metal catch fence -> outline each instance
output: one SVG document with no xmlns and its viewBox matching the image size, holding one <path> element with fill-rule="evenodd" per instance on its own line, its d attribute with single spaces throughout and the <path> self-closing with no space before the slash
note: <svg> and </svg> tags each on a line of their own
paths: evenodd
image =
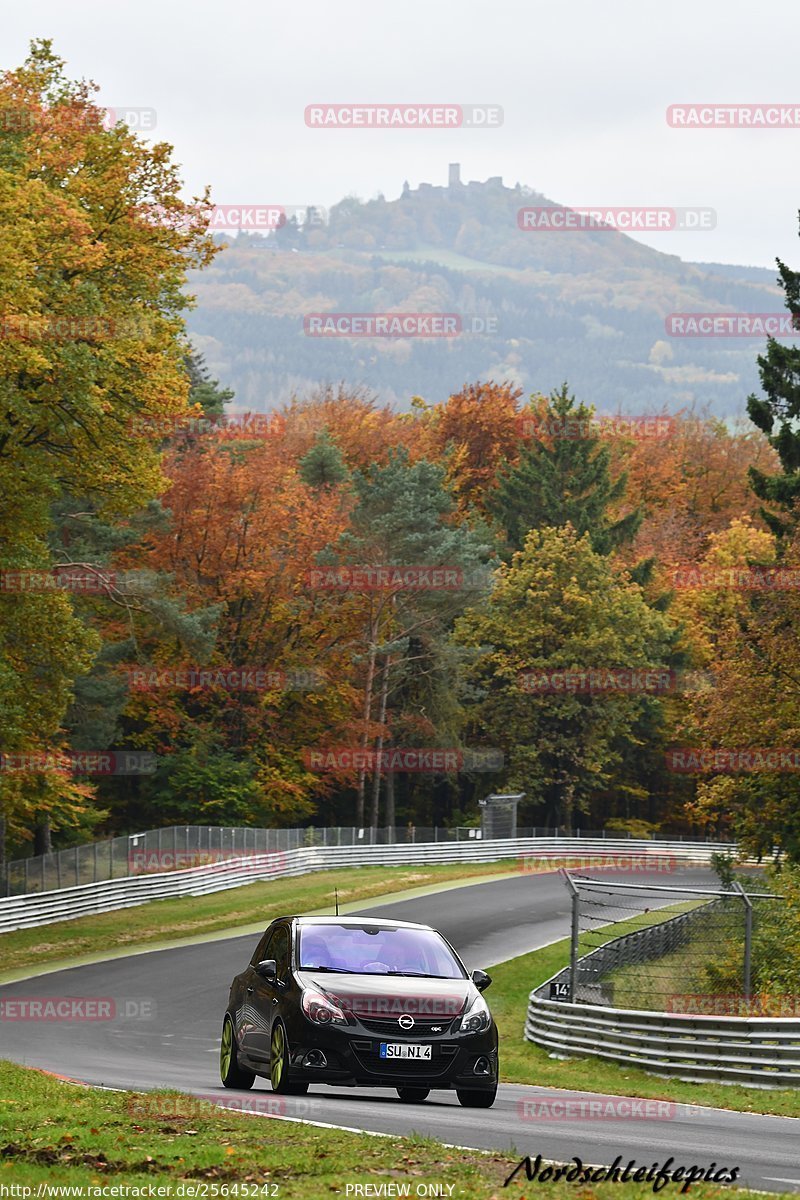
<svg viewBox="0 0 800 1200">
<path fill-rule="evenodd" d="M 798 988 L 782 977 L 780 898 L 769 893 L 748 893 L 739 882 L 730 889 L 591 879 L 563 871 L 572 899 L 571 965 L 554 990 L 554 998 L 569 998 L 576 1003 L 627 1009 L 701 1015 L 771 1015 L 785 1015 L 780 1009 L 795 1008 Z"/>
<path fill-rule="evenodd" d="M 13 896 L 45 892 L 158 871 L 187 868 L 223 860 L 228 856 L 286 852 L 314 846 L 324 847 L 456 842 L 511 835 L 473 827 L 425 827 L 409 824 L 392 828 L 324 827 L 270 829 L 246 827 L 173 826 L 99 841 L 8 862 L 5 879 L 0 878 L 0 895 Z M 559 828 L 535 827 L 515 829 L 513 836 L 524 837 L 568 836 Z M 571 836 L 578 838 L 606 838 L 606 833 L 576 830 Z M 627 836 L 615 832 L 609 836 L 618 840 Z"/>
</svg>

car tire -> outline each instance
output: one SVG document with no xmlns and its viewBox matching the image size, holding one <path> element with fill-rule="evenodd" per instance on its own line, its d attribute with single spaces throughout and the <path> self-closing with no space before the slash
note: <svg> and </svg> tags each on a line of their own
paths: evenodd
<svg viewBox="0 0 800 1200">
<path fill-rule="evenodd" d="M 465 1107 L 472 1108 L 490 1108 L 494 1104 L 497 1092 L 496 1086 L 493 1091 L 488 1090 L 456 1089 L 457 1098 L 460 1104 Z"/>
<path fill-rule="evenodd" d="M 425 1101 L 430 1093 L 430 1089 L 421 1087 L 407 1086 L 409 1087 L 399 1087 L 396 1089 L 400 1100 L 405 1103 L 421 1103 Z"/>
<path fill-rule="evenodd" d="M 238 1060 L 238 1050 L 232 1021 L 230 1015 L 226 1014 L 223 1024 L 220 1049 L 220 1075 L 223 1085 L 227 1088 L 246 1090 L 251 1088 L 255 1080 L 255 1073 L 240 1067 Z"/>
<path fill-rule="evenodd" d="M 288 1044 L 284 1027 L 280 1020 L 276 1020 L 273 1026 L 270 1044 L 270 1080 L 272 1091 L 277 1094 L 288 1095 L 303 1095 L 307 1093 L 309 1084 L 305 1082 L 290 1080 L 288 1076 L 288 1069 L 290 1057 Z"/>
</svg>

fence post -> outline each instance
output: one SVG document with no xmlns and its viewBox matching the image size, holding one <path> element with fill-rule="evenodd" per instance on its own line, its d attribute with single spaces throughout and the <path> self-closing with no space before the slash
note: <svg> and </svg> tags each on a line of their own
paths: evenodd
<svg viewBox="0 0 800 1200">
<path fill-rule="evenodd" d="M 749 1001 L 751 997 L 751 960 L 752 938 L 752 921 L 753 907 L 751 901 L 740 882 L 736 881 L 735 886 L 741 895 L 745 908 L 745 928 L 743 974 L 743 991 L 745 1000 Z"/>
<path fill-rule="evenodd" d="M 576 1003 L 576 991 L 579 930 L 579 892 L 574 882 L 566 869 L 561 867 L 560 872 L 571 892 L 571 935 L 570 958 L 570 1003 Z"/>
</svg>

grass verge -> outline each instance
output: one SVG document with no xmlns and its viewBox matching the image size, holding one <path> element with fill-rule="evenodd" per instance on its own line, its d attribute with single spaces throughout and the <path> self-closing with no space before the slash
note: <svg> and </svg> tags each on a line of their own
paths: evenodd
<svg viewBox="0 0 800 1200">
<path fill-rule="evenodd" d="M 500 1031 L 502 1079 L 507 1082 L 667 1100 L 755 1113 L 800 1117 L 800 1089 L 763 1090 L 710 1082 L 694 1083 L 654 1076 L 644 1071 L 591 1057 L 556 1059 L 523 1038 L 523 1023 L 529 992 L 569 963 L 569 938 L 540 950 L 505 962 L 491 968 L 492 986 L 487 998 Z"/>
<path fill-rule="evenodd" d="M 42 1073 L 0 1061 L 0 1185 L 31 1188 L 34 1197 L 38 1185 L 84 1188 L 83 1197 L 101 1196 L 99 1188 L 126 1185 L 166 1198 L 275 1197 L 285 1200 L 330 1200 L 331 1195 L 348 1195 L 348 1185 L 371 1185 L 359 1195 L 426 1195 L 421 1186 L 438 1185 L 440 1191 L 426 1194 L 475 1200 L 534 1193 L 540 1185 L 526 1182 L 523 1172 L 505 1193 L 502 1186 L 520 1155 L 451 1149 L 424 1137 L 376 1137 L 261 1117 L 243 1116 L 206 1106 L 191 1114 L 177 1105 L 190 1099 L 175 1093 L 115 1093 L 75 1087 Z M 589 1191 L 561 1180 L 547 1184 L 550 1200 L 572 1197 L 620 1200 L 619 1184 L 593 1183 Z M 695 1200 L 721 1200 L 731 1189 L 696 1183 L 690 1193 Z M 627 1183 L 625 1200 L 653 1198 L 653 1185 Z M 680 1182 L 664 1188 L 665 1198 L 681 1194 Z M 759 1193 L 742 1190 L 736 1195 L 754 1199 Z M 25 1192 L 5 1190 L 3 1194 L 25 1198 Z M 680 1148 L 675 1148 L 675 1166 L 681 1163 Z M 394 1185 L 393 1191 L 378 1191 L 379 1185 Z M 424 1108 L 420 1108 L 420 1125 L 424 1125 Z"/>
<path fill-rule="evenodd" d="M 384 866 L 347 868 L 316 873 L 312 875 L 259 882 L 203 896 L 153 901 L 134 907 L 0 935 L 1 978 L 19 969 L 134 947 L 145 947 L 185 938 L 198 937 L 242 927 L 240 933 L 264 927 L 275 917 L 288 912 L 300 913 L 333 907 L 333 889 L 338 888 L 340 907 L 390 893 L 427 886 L 520 871 L 518 859 L 492 863 L 450 864 L 388 868 Z"/>
</svg>

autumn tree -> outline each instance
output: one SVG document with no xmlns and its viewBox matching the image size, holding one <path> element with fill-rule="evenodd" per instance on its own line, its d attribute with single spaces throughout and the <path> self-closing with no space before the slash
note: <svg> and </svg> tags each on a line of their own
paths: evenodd
<svg viewBox="0 0 800 1200">
<path fill-rule="evenodd" d="M 687 412 L 672 416 L 660 415 L 637 422 L 631 437 L 621 435 L 611 424 L 599 433 L 612 454 L 612 476 L 626 475 L 626 502 L 643 513 L 643 520 L 633 542 L 619 552 L 630 563 L 651 557 L 667 570 L 679 563 L 697 563 L 706 552 L 710 535 L 725 530 L 732 520 L 745 516 L 758 517 L 758 503 L 750 488 L 748 474 L 750 468 L 765 470 L 775 457 L 763 434 L 747 424 L 730 424 L 712 415 Z"/>
<path fill-rule="evenodd" d="M 498 384 L 490 381 L 466 385 L 440 405 L 428 405 L 417 397 L 414 406 L 427 456 L 436 461 L 446 462 L 448 480 L 461 508 L 472 506 L 482 509 L 501 466 L 516 463 L 520 452 L 522 428 L 518 402 L 522 392 L 508 384 Z"/>
<path fill-rule="evenodd" d="M 456 625 L 456 637 L 467 646 L 482 649 L 470 675 L 478 696 L 471 719 L 490 744 L 503 749 L 508 767 L 503 783 L 510 790 L 528 792 L 527 812 L 538 811 L 571 830 L 576 813 L 585 812 L 593 795 L 612 786 L 621 757 L 620 742 L 631 734 L 642 710 L 659 701 L 638 691 L 529 690 L 523 682 L 525 677 L 547 677 L 558 671 L 584 672 L 620 667 L 635 671 L 662 668 L 674 635 L 670 621 L 647 604 L 639 587 L 592 548 L 589 532 L 579 536 L 570 524 L 530 531 L 523 548 L 503 570 L 486 605 L 469 612 Z"/>
<path fill-rule="evenodd" d="M 163 500 L 170 522 L 152 544 L 151 565 L 171 575 L 193 612 L 211 604 L 218 610 L 213 653 L 206 661 L 210 667 L 261 669 L 266 681 L 259 689 L 165 688 L 130 697 L 125 716 L 126 727 L 151 749 L 171 747 L 174 761 L 165 760 L 158 778 L 141 786 L 139 803 L 148 813 L 158 808 L 183 821 L 193 805 L 188 781 L 203 778 L 203 801 L 196 812 L 246 823 L 281 825 L 309 818 L 331 785 L 305 769 L 302 750 L 352 718 L 355 692 L 349 647 L 358 621 L 346 605 L 333 618 L 324 594 L 314 590 L 310 577 L 317 553 L 345 530 L 351 503 L 346 488 L 311 486 L 302 479 L 298 464 L 287 449 L 282 418 L 276 414 L 257 443 L 205 434 L 170 454 L 165 466 L 173 480 Z M 178 639 L 152 638 L 141 641 L 137 657 L 141 666 L 173 669 L 187 664 L 186 649 Z"/>
<path fill-rule="evenodd" d="M 681 740 L 683 745 L 730 750 L 796 749 L 799 732 L 797 716 L 800 693 L 800 644 L 794 632 L 800 619 L 797 589 L 791 582 L 800 566 L 794 546 L 778 560 L 772 536 L 746 521 L 735 521 L 728 530 L 712 536 L 707 554 L 699 565 L 697 584 L 679 595 L 675 605 L 700 645 L 699 660 L 713 681 L 713 687 L 691 698 Z M 770 768 L 766 762 L 754 771 L 698 771 L 694 776 L 696 794 L 689 806 L 690 815 L 709 829 L 738 838 L 746 852 L 768 856 L 776 851 L 800 862 L 800 794 L 796 772 Z"/>
<path fill-rule="evenodd" d="M 477 595 L 489 589 L 490 546 L 481 534 L 453 520 L 455 505 L 445 482 L 445 468 L 422 459 L 412 463 L 404 450 L 398 450 L 385 466 L 377 465 L 354 476 L 355 502 L 347 529 L 335 544 L 318 558 L 319 565 L 334 570 L 342 565 L 436 569 L 450 572 L 451 581 L 437 585 L 407 586 L 400 581 L 365 589 L 361 601 L 363 628 L 353 649 L 363 663 L 363 700 L 359 733 L 361 747 L 381 751 L 390 729 L 389 722 L 393 698 L 403 686 L 409 699 L 408 678 L 433 680 L 441 675 L 447 656 L 446 640 L 454 618 Z M 358 771 L 356 823 L 364 823 L 367 771 Z M 372 778 L 371 825 L 378 827 L 381 772 L 376 769 Z M 416 731 L 416 738 L 427 733 L 427 745 L 444 733 L 427 720 Z M 391 781 L 387 821 L 394 824 Z"/>
<path fill-rule="evenodd" d="M 141 142 L 123 123 L 105 128 L 106 113 L 92 102 L 92 85 L 69 82 L 48 41 L 34 43 L 25 65 L 0 79 L 0 319 L 3 335 L 0 339 L 0 566 L 6 571 L 48 571 L 53 564 L 47 538 L 52 526 L 51 507 L 62 494 L 87 497 L 107 516 L 126 514 L 147 503 L 163 486 L 156 436 L 130 436 L 131 426 L 170 418 L 186 409 L 188 396 L 182 314 L 189 301 L 183 291 L 187 270 L 206 264 L 214 250 L 205 234 L 202 198 L 198 207 L 179 199 L 180 181 L 167 145 Z M 99 642 L 75 614 L 66 594 L 10 594 L 6 587 L 0 613 L 0 664 L 5 750 L 51 749 L 57 740 L 75 676 L 86 670 Z M 4 783 L 7 814 L 16 821 L 10 786 Z M 42 797 L 54 791 L 41 783 Z"/>
</svg>

